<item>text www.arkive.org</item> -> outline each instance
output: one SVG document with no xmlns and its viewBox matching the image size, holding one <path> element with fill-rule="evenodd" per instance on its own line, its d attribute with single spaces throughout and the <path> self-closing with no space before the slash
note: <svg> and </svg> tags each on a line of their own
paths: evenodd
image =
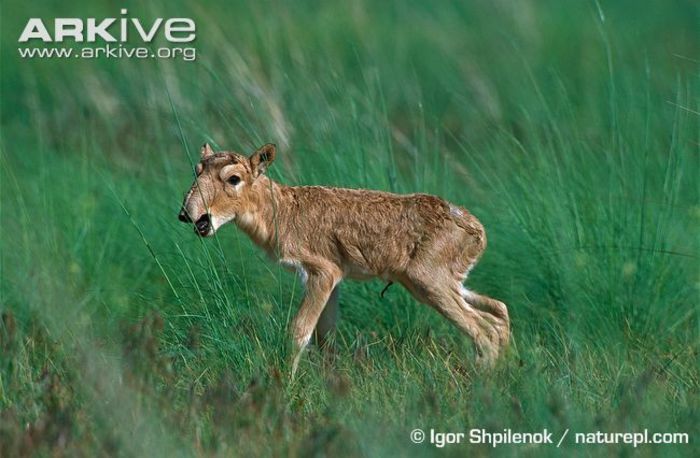
<svg viewBox="0 0 700 458">
<path fill-rule="evenodd" d="M 180 59 L 184 61 L 194 61 L 196 58 L 196 48 L 192 47 L 160 47 L 150 49 L 146 47 L 131 47 L 120 45 L 114 46 L 108 44 L 104 46 L 100 46 L 76 48 L 56 47 L 21 47 L 17 49 L 20 56 L 25 59 L 50 59 L 54 58 L 63 59 L 68 59 L 72 58 L 79 59 L 153 59 L 157 58 L 164 59 Z"/>
</svg>

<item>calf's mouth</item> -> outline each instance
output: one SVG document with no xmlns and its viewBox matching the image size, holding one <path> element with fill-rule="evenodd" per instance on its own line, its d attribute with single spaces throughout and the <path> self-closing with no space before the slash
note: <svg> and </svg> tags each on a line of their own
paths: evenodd
<svg viewBox="0 0 700 458">
<path fill-rule="evenodd" d="M 195 232 L 201 237 L 205 237 L 209 235 L 212 231 L 212 226 L 210 214 L 206 213 L 194 222 L 194 228 Z"/>
</svg>

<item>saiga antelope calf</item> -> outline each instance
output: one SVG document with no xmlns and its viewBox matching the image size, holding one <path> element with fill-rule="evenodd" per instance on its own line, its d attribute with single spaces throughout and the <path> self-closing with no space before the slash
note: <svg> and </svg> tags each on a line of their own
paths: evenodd
<svg viewBox="0 0 700 458">
<path fill-rule="evenodd" d="M 232 152 L 216 152 L 207 143 L 201 149 L 201 160 L 196 166 L 196 178 L 185 198 L 179 217 L 181 221 L 194 224 L 195 232 L 202 237 L 212 236 L 224 223 L 232 221 L 271 256 L 287 267 L 297 270 L 305 283 L 305 295 L 292 326 L 292 336 L 296 351 L 292 367 L 293 376 L 303 351 L 315 333 L 320 346 L 334 328 L 338 312 L 338 287 L 343 278 L 360 279 L 379 278 L 389 282 L 400 282 L 417 300 L 433 307 L 472 338 L 477 352 L 477 362 L 491 365 L 508 343 L 510 330 L 508 312 L 504 303 L 468 290 L 462 284 L 486 247 L 485 231 L 480 222 L 465 209 L 433 196 L 424 194 L 398 195 L 385 192 L 315 186 L 286 186 L 275 182 L 265 175 L 266 168 L 275 160 L 276 147 L 268 143 L 248 157 Z"/>
</svg>

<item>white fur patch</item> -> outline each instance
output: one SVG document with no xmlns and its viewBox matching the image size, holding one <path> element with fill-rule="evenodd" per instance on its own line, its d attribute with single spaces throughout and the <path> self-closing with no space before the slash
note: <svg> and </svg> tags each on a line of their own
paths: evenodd
<svg viewBox="0 0 700 458">
<path fill-rule="evenodd" d="M 464 216 L 464 212 L 460 209 L 450 204 L 450 213 L 454 216 L 458 217 L 462 217 Z"/>
<path fill-rule="evenodd" d="M 255 221 L 254 217 L 252 213 L 240 213 L 237 218 L 237 221 L 239 225 L 246 226 L 251 226 Z"/>
<path fill-rule="evenodd" d="M 467 268 L 462 277 L 462 282 L 466 280 L 469 274 L 475 265 L 475 263 L 471 263 Z"/>
<path fill-rule="evenodd" d="M 218 230 L 222 226 L 233 219 L 235 215 L 230 216 L 228 215 L 210 215 L 212 230 L 212 234 Z"/>
<path fill-rule="evenodd" d="M 313 332 L 310 334 L 309 334 L 303 338 L 300 344 L 301 349 L 302 348 L 305 348 L 310 343 L 313 333 Z"/>
<path fill-rule="evenodd" d="M 462 285 L 461 288 L 460 293 L 463 298 L 468 302 L 470 302 L 474 294 L 474 293 Z"/>
<path fill-rule="evenodd" d="M 300 278 L 301 282 L 305 285 L 308 279 L 308 273 L 301 263 L 297 260 L 290 259 L 284 258 L 279 261 L 283 266 L 296 270 Z"/>
</svg>

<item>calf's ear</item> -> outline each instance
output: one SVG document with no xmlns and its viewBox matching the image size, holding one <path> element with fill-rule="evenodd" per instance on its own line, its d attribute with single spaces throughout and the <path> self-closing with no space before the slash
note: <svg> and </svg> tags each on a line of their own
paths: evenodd
<svg viewBox="0 0 700 458">
<path fill-rule="evenodd" d="M 200 155 L 201 153 L 201 159 L 205 159 L 215 154 L 209 143 L 205 143 L 201 148 Z"/>
<path fill-rule="evenodd" d="M 273 144 L 266 144 L 252 154 L 249 159 L 254 178 L 264 173 L 269 165 L 274 161 L 276 154 L 276 146 Z"/>
</svg>

